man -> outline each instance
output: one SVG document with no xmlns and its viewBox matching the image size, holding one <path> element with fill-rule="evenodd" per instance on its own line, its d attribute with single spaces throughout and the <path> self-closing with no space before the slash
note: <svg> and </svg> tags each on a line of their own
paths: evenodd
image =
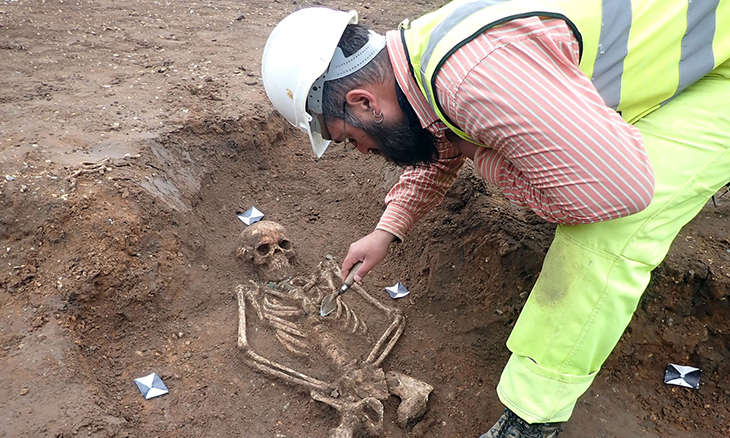
<svg viewBox="0 0 730 438">
<path fill-rule="evenodd" d="M 678 232 L 730 178 L 730 1 L 590 0 L 458 0 L 382 36 L 356 24 L 358 15 L 321 8 L 299 10 L 282 21 L 272 32 L 263 55 L 263 80 L 272 103 L 289 121 L 307 133 L 318 158 L 331 141 L 348 142 L 364 153 L 378 153 L 406 169 L 386 198 L 387 207 L 375 231 L 352 244 L 342 266 L 344 277 L 356 262 L 363 261 L 355 277 L 358 282 L 387 255 L 390 243 L 402 240 L 418 219 L 440 202 L 466 159 L 472 159 L 480 176 L 497 185 L 510 200 L 559 225 L 542 270 L 507 344 L 512 353 L 497 388 L 506 411 L 485 437 L 554 437 L 570 416 L 578 397 L 585 392 L 628 324 L 654 268 L 661 262 Z"/>
</svg>

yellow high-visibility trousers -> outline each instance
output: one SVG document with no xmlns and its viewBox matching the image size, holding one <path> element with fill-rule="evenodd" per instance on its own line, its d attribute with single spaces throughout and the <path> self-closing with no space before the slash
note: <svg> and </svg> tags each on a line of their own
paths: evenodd
<svg viewBox="0 0 730 438">
<path fill-rule="evenodd" d="M 655 174 L 655 194 L 652 202 L 644 211 L 628 217 L 587 225 L 560 225 L 546 257 L 541 273 L 507 342 L 512 355 L 502 374 L 498 387 L 499 397 L 506 406 L 529 423 L 568 421 L 577 400 L 587 389 L 626 328 L 649 281 L 651 272 L 664 258 L 677 234 L 705 205 L 711 196 L 730 181 L 730 62 L 726 62 L 663 106 L 634 124 L 641 131 Z"/>
</svg>

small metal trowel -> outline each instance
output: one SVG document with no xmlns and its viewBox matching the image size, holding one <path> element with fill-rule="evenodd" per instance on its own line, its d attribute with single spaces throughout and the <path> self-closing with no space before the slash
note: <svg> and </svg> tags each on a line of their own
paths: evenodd
<svg viewBox="0 0 730 438">
<path fill-rule="evenodd" d="M 350 286 L 354 283 L 354 278 L 355 274 L 359 268 L 362 264 L 362 262 L 357 262 L 351 269 L 343 285 L 339 290 L 332 293 L 324 297 L 321 304 L 320 313 L 322 317 L 329 315 L 331 313 L 337 308 L 336 301 L 337 298 L 348 290 Z"/>
</svg>

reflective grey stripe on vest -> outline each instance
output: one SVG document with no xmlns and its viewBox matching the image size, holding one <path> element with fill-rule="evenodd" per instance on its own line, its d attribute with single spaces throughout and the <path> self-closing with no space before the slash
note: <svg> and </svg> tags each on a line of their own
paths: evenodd
<svg viewBox="0 0 730 438">
<path fill-rule="evenodd" d="M 694 1 L 690 0 L 688 5 L 687 22 L 687 29 L 681 43 L 681 54 L 679 66 L 679 81 L 678 88 L 673 97 L 679 94 L 690 85 L 698 80 L 714 68 L 713 42 L 716 29 L 716 9 L 720 0 L 710 0 Z"/>
<path fill-rule="evenodd" d="M 603 0 L 601 5 L 602 13 L 602 25 L 596 58 L 594 62 L 592 81 L 607 106 L 617 110 L 621 97 L 621 82 L 624 71 L 624 61 L 628 53 L 628 44 L 633 15 L 632 0 Z M 681 57 L 679 65 L 679 83 L 675 96 L 714 68 L 714 55 L 712 46 L 716 25 L 715 15 L 719 0 L 688 0 L 687 28 L 681 44 Z M 421 56 L 421 68 L 419 72 L 429 103 L 434 107 L 434 99 L 431 95 L 432 89 L 426 79 L 425 71 L 436 47 L 442 38 L 466 18 L 483 8 L 503 3 L 510 0 L 474 0 L 454 10 L 440 23 L 432 31 L 426 48 Z"/>
<path fill-rule="evenodd" d="M 426 90 L 428 95 L 426 96 L 431 106 L 435 106 L 431 94 L 431 90 L 425 76 L 425 70 L 436 47 L 443 37 L 465 19 L 474 13 L 484 8 L 509 1 L 510 0 L 475 0 L 475 1 L 465 4 L 451 12 L 445 19 L 434 28 L 429 37 L 429 41 L 426 48 L 421 56 L 421 67 L 419 73 L 421 77 L 421 82 Z"/>
<path fill-rule="evenodd" d="M 621 95 L 621 80 L 624 70 L 624 61 L 628 53 L 628 43 L 630 30 L 632 22 L 632 9 L 631 0 L 610 0 L 602 2 L 602 21 L 597 53 L 594 65 L 592 81 L 599 94 L 603 99 L 606 105 L 616 110 L 619 104 Z"/>
</svg>

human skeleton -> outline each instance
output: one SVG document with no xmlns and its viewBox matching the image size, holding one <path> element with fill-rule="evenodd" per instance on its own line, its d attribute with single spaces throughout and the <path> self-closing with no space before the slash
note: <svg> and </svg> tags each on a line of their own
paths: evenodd
<svg viewBox="0 0 730 438">
<path fill-rule="evenodd" d="M 401 399 L 398 411 L 398 424 L 403 427 L 418 420 L 425 413 L 428 397 L 433 388 L 426 383 L 394 371 L 384 373 L 380 366 L 391 352 L 405 328 L 405 320 L 400 310 L 385 306 L 356 284 L 351 289 L 355 293 L 337 299 L 337 310 L 325 318 L 320 315 L 319 306 L 324 296 L 337 289 L 336 283 L 341 277 L 341 271 L 333 260 L 320 263 L 317 272 L 307 277 L 297 277 L 275 283 L 271 282 L 264 284 L 252 280 L 236 287 L 239 310 L 238 345 L 244 351 L 246 363 L 261 372 L 307 389 L 313 399 L 334 407 L 341 414 L 341 424 L 330 432 L 330 438 L 350 438 L 361 430 L 377 437 L 383 431 L 383 403 L 392 393 Z M 252 225 L 240 235 L 237 255 L 252 262 L 251 254 L 258 254 L 257 266 L 271 265 L 263 256 L 278 256 L 276 269 L 266 268 L 265 273 L 276 278 L 280 277 L 279 269 L 290 273 L 293 268 L 290 263 L 294 254 L 283 227 L 270 221 L 261 221 Z M 272 333 L 286 351 L 301 361 L 306 361 L 310 369 L 328 370 L 319 378 L 308 375 L 282 363 L 289 360 L 282 355 L 281 362 L 266 358 L 257 353 L 252 345 L 251 337 L 262 332 Z M 379 316 L 383 332 L 374 342 L 367 322 L 358 313 L 362 310 L 370 310 L 367 316 Z M 355 350 L 369 343 L 373 345 L 364 353 Z M 277 249 L 283 240 L 288 252 Z M 249 327 L 256 323 L 260 324 L 264 330 Z"/>
</svg>

